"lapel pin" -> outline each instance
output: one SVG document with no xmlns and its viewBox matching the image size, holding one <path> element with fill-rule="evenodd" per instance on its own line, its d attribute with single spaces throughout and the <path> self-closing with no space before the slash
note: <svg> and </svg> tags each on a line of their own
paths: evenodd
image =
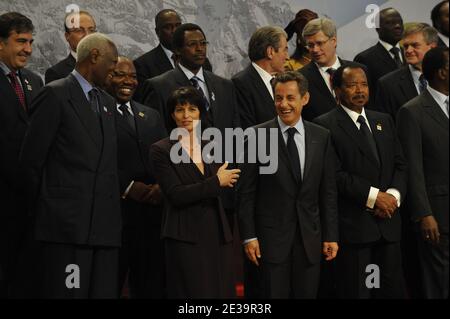
<svg viewBox="0 0 450 319">
<path fill-rule="evenodd" d="M 108 110 L 104 105 L 103 109 L 105 113 L 106 112 L 107 114 Z"/>
<path fill-rule="evenodd" d="M 29 84 L 29 81 L 26 79 L 24 79 L 24 82 L 27 84 Z"/>
<path fill-rule="evenodd" d="M 215 101 L 215 95 L 213 91 L 211 94 L 211 97 L 212 101 Z"/>
<path fill-rule="evenodd" d="M 378 131 L 382 131 L 382 126 L 379 122 L 376 126 L 376 127 Z"/>
<path fill-rule="evenodd" d="M 139 112 L 138 115 L 139 117 L 144 118 L 145 116 L 146 115 L 142 112 Z"/>
<path fill-rule="evenodd" d="M 28 91 L 32 91 L 32 86 L 28 84 L 27 85 L 27 89 Z"/>
</svg>

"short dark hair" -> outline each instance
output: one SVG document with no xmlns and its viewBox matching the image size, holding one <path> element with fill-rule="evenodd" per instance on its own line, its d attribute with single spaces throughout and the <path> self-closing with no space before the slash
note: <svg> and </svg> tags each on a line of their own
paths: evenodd
<svg viewBox="0 0 450 319">
<path fill-rule="evenodd" d="M 169 129 L 177 128 L 175 122 L 170 115 L 173 114 L 177 105 L 184 105 L 189 104 L 197 106 L 200 112 L 200 119 L 202 122 L 202 128 L 206 127 L 207 121 L 206 122 L 207 116 L 206 103 L 204 98 L 197 89 L 191 86 L 185 86 L 174 90 L 168 99 L 167 103 L 167 107 L 169 115 Z"/>
<path fill-rule="evenodd" d="M 32 21 L 28 18 L 20 13 L 14 12 L 9 12 L 4 14 L 0 15 L 0 39 L 6 39 L 10 37 L 10 33 L 14 31 L 18 33 L 31 33 L 35 30 Z"/>
<path fill-rule="evenodd" d="M 449 0 L 444 0 L 439 3 L 433 8 L 431 12 L 431 16 L 432 24 L 434 28 L 437 28 L 438 24 L 439 23 L 437 23 L 440 17 L 440 11 L 442 7 L 444 4 L 449 2 Z"/>
<path fill-rule="evenodd" d="M 164 9 L 160 11 L 159 11 L 155 17 L 155 28 L 157 29 L 161 19 L 164 14 L 169 13 L 169 12 L 174 13 L 178 16 L 180 15 L 173 9 Z"/>
<path fill-rule="evenodd" d="M 331 80 L 333 89 L 338 88 L 342 86 L 343 78 L 343 74 L 346 69 L 362 69 L 366 75 L 367 78 L 367 71 L 366 67 L 358 63 L 351 62 L 338 68 L 334 73 Z"/>
<path fill-rule="evenodd" d="M 425 78 L 429 82 L 433 80 L 435 76 L 439 69 L 445 68 L 445 67 L 449 62 L 448 58 L 449 48 L 447 47 L 437 47 L 431 49 L 426 53 L 422 62 L 422 71 Z"/>
<path fill-rule="evenodd" d="M 307 79 L 304 75 L 299 72 L 295 71 L 288 71 L 286 72 L 280 73 L 273 79 L 271 83 L 273 91 L 275 92 L 275 88 L 277 84 L 281 83 L 285 83 L 293 81 L 297 82 L 297 85 L 301 96 L 302 96 L 307 93 L 309 88 L 309 84 Z"/>
<path fill-rule="evenodd" d="M 76 14 L 89 16 L 94 22 L 94 25 L 96 25 L 96 22 L 94 18 L 89 12 L 82 10 L 78 11 L 80 12 L 76 12 L 72 11 L 66 14 L 64 20 L 64 24 L 65 32 L 69 32 L 70 30 L 71 29 L 67 27 L 67 18 L 72 15 Z"/>
<path fill-rule="evenodd" d="M 174 49 L 181 49 L 184 45 L 184 35 L 186 31 L 195 31 L 197 30 L 201 32 L 205 38 L 206 40 L 206 37 L 201 27 L 195 24 L 189 23 L 185 23 L 178 27 L 175 31 L 172 38 L 173 44 Z"/>
</svg>

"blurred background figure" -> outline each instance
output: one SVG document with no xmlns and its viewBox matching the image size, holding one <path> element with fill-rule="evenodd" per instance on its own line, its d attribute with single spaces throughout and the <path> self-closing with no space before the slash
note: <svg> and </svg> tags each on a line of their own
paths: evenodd
<svg viewBox="0 0 450 319">
<path fill-rule="evenodd" d="M 296 14 L 295 19 L 291 21 L 285 29 L 288 36 L 288 41 L 292 38 L 295 32 L 297 37 L 296 40 L 296 49 L 294 53 L 286 63 L 285 68 L 286 71 L 295 71 L 303 67 L 308 64 L 311 60 L 306 44 L 302 36 L 303 30 L 306 24 L 310 21 L 314 19 L 318 18 L 318 14 L 308 9 L 302 9 Z"/>
</svg>

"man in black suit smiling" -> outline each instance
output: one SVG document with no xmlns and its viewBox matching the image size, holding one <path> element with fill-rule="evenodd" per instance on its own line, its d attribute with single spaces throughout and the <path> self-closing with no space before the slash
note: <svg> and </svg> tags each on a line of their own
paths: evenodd
<svg viewBox="0 0 450 319">
<path fill-rule="evenodd" d="M 34 208 L 35 222 L 35 238 L 42 243 L 40 278 L 41 282 L 41 298 L 113 298 L 118 296 L 117 280 L 118 248 L 121 244 L 121 223 L 119 189 L 117 170 L 117 141 L 115 125 L 115 101 L 101 89 L 109 73 L 113 71 L 117 61 L 117 50 L 115 44 L 103 34 L 95 33 L 84 38 L 77 47 L 77 63 L 74 71 L 68 77 L 53 82 L 44 87 L 33 101 L 33 116 L 22 147 L 21 161 L 27 176 L 26 184 L 29 188 L 29 196 Z M 68 277 L 71 271 L 74 277 L 72 281 Z"/>
<path fill-rule="evenodd" d="M 165 286 L 163 245 L 160 236 L 162 208 L 161 203 L 161 194 L 158 183 L 156 185 L 153 169 L 150 164 L 149 149 L 152 144 L 167 136 L 163 122 L 158 112 L 131 100 L 137 86 L 137 80 L 136 71 L 132 61 L 125 57 L 119 57 L 118 63 L 108 79 L 106 89 L 116 100 L 118 149 L 118 167 L 121 196 L 123 226 L 122 245 L 119 256 L 119 290 L 123 285 L 128 271 L 128 278 L 129 294 L 131 298 L 163 298 Z"/>
</svg>

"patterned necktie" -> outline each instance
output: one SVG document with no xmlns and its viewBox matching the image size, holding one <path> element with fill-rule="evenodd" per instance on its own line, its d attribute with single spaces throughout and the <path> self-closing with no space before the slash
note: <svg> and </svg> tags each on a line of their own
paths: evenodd
<svg viewBox="0 0 450 319">
<path fill-rule="evenodd" d="M 93 88 L 89 91 L 88 95 L 90 100 L 91 109 L 98 115 L 99 115 L 99 92 L 97 88 Z"/>
<path fill-rule="evenodd" d="M 449 98 L 447 97 L 446 101 L 445 99 L 445 103 L 447 114 L 446 114 L 448 118 L 449 116 Z"/>
<path fill-rule="evenodd" d="M 122 112 L 122 116 L 127 122 L 133 130 L 134 132 L 136 131 L 136 127 L 134 117 L 129 111 L 128 106 L 125 104 L 121 104 L 119 107 L 119 108 Z"/>
<path fill-rule="evenodd" d="M 329 68 L 325 71 L 329 74 L 329 82 L 331 90 L 331 92 L 334 96 L 333 86 L 332 81 L 333 81 L 333 77 L 336 71 L 337 70 L 333 68 Z"/>
<path fill-rule="evenodd" d="M 287 148 L 291 162 L 294 175 L 299 183 L 301 183 L 302 179 L 301 178 L 301 168 L 300 159 L 297 146 L 296 145 L 294 137 L 297 132 L 297 128 L 292 127 L 287 130 L 288 135 L 287 144 Z"/>
<path fill-rule="evenodd" d="M 209 111 L 210 106 L 205 94 L 203 90 L 199 84 L 199 80 L 200 81 L 202 80 L 195 76 L 191 78 L 190 81 L 195 88 L 200 92 L 203 97 L 205 101 L 205 106 L 207 111 Z"/>
<path fill-rule="evenodd" d="M 358 123 L 360 123 L 360 132 L 364 140 L 364 141 L 369 147 L 374 157 L 378 162 L 379 164 L 379 158 L 377 149 L 375 141 L 373 136 L 366 122 L 366 119 L 361 115 L 360 115 L 357 120 Z"/>
<path fill-rule="evenodd" d="M 428 85 L 428 83 L 423 74 L 421 74 L 419 78 L 419 92 L 422 93 L 425 89 L 426 91 L 426 89 Z"/>
<path fill-rule="evenodd" d="M 17 78 L 16 73 L 12 72 L 11 72 L 7 75 L 11 82 L 11 84 L 22 107 L 26 112 L 27 110 L 25 99 L 25 96 L 22 88 Z"/>
<path fill-rule="evenodd" d="M 392 47 L 389 51 L 394 55 L 394 60 L 398 68 L 402 67 L 403 64 L 402 63 L 400 56 L 400 49 L 396 47 Z"/>
</svg>

